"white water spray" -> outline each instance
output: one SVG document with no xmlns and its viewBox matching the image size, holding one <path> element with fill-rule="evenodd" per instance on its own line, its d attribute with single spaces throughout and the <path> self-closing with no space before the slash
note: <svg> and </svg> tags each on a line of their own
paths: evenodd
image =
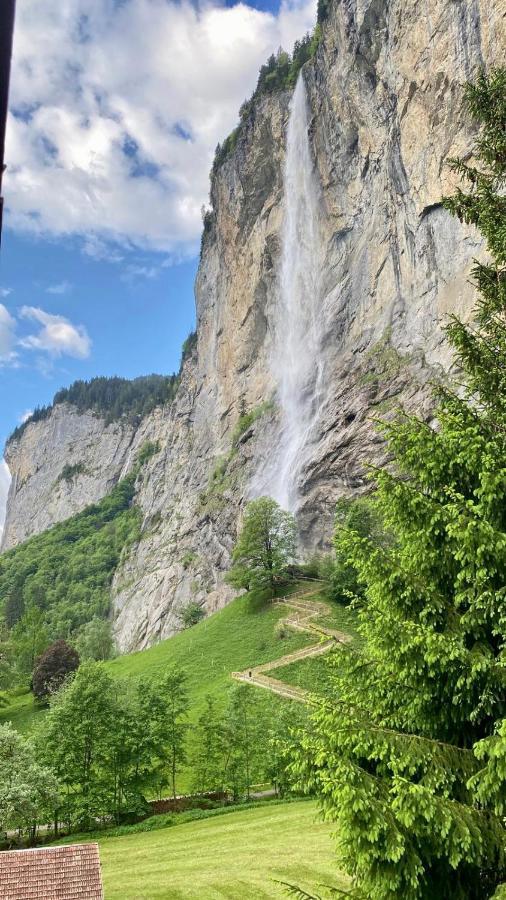
<svg viewBox="0 0 506 900">
<path fill-rule="evenodd" d="M 294 511 L 298 504 L 300 475 L 321 403 L 322 361 L 321 345 L 323 333 L 321 278 L 321 240 L 319 210 L 320 203 L 319 186 L 314 168 L 309 138 L 308 102 L 302 73 L 298 79 L 290 107 L 284 177 L 284 217 L 282 231 L 282 253 L 280 279 L 280 296 L 275 313 L 273 354 L 271 365 L 276 382 L 282 429 L 280 441 L 264 473 L 263 484 L 256 486 L 277 500 L 283 508 Z"/>
</svg>

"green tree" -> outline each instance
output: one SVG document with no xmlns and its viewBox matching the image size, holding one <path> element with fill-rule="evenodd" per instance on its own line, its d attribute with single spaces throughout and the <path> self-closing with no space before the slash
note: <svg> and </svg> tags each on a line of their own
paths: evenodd
<svg viewBox="0 0 506 900">
<path fill-rule="evenodd" d="M 181 609 L 179 616 L 183 629 L 186 629 L 194 626 L 205 617 L 205 610 L 201 601 L 191 600 Z"/>
<path fill-rule="evenodd" d="M 166 782 L 170 785 L 173 798 L 177 797 L 177 777 L 180 769 L 187 763 L 186 738 L 189 725 L 188 721 L 189 699 L 187 684 L 187 676 L 184 671 L 172 668 L 157 682 L 148 681 L 143 684 L 144 701 L 151 724 L 153 742 L 157 750 L 158 762 L 157 769 L 158 773 L 159 791 Z"/>
<path fill-rule="evenodd" d="M 113 657 L 115 652 L 114 640 L 112 634 L 111 623 L 107 620 L 101 619 L 97 617 L 93 617 L 90 622 L 86 623 L 81 629 L 75 642 L 75 645 L 81 659 L 86 660 L 104 661 Z"/>
<path fill-rule="evenodd" d="M 281 509 L 274 499 L 263 497 L 249 503 L 246 508 L 242 528 L 232 556 L 232 567 L 227 576 L 229 583 L 238 588 L 255 589 L 269 588 L 273 594 L 277 583 L 281 580 L 289 564 L 294 560 L 296 552 L 296 527 L 293 515 Z"/>
<path fill-rule="evenodd" d="M 224 745 L 224 729 L 222 711 L 217 707 L 216 700 L 208 694 L 205 701 L 205 707 L 198 720 L 196 734 L 195 750 L 192 762 L 193 786 L 198 793 L 221 790 L 223 785 Z"/>
<path fill-rule="evenodd" d="M 32 673 L 37 659 L 48 646 L 50 642 L 47 628 L 45 624 L 43 611 L 31 604 L 12 631 L 12 639 L 14 647 L 16 660 L 16 668 L 20 678 L 28 680 Z"/>
<path fill-rule="evenodd" d="M 8 724 L 0 725 L 0 831 L 11 829 L 19 829 L 27 834 L 32 842 L 35 838 L 38 823 L 48 821 L 52 810 L 57 803 L 58 791 L 57 781 L 49 769 L 39 764 L 32 749 L 26 740 Z"/>
<path fill-rule="evenodd" d="M 69 823 L 76 822 L 87 828 L 98 818 L 111 813 L 113 804 L 111 799 L 112 781 L 109 763 L 114 743 L 114 735 L 119 711 L 115 683 L 101 663 L 85 662 L 78 670 L 74 679 L 51 698 L 51 706 L 36 735 L 36 743 L 40 757 L 54 772 L 62 788 L 63 793 L 61 814 Z"/>
<path fill-rule="evenodd" d="M 252 785 L 259 770 L 260 749 L 263 744 L 262 736 L 263 732 L 258 699 L 255 693 L 247 685 L 238 685 L 232 689 L 224 723 L 225 767 L 225 785 L 232 793 L 235 800 L 244 795 L 249 799 Z"/>
<path fill-rule="evenodd" d="M 307 712 L 305 707 L 297 703 L 283 703 L 273 716 L 267 726 L 266 737 L 266 752 L 264 756 L 264 772 L 266 780 L 272 783 L 278 795 L 283 796 L 290 792 L 293 787 L 293 776 L 291 772 L 291 749 L 296 737 L 305 726 L 307 721 Z"/>
<path fill-rule="evenodd" d="M 12 642 L 6 626 L 0 623 L 0 691 L 3 691 L 11 687 L 15 679 L 14 656 L 14 650 Z"/>
<path fill-rule="evenodd" d="M 379 543 L 386 539 L 382 529 L 380 519 L 374 505 L 368 497 L 360 497 L 354 500 L 344 499 L 338 501 L 336 509 L 336 529 L 338 537 L 342 530 L 352 531 L 361 537 L 367 538 L 373 543 Z M 354 597 L 361 595 L 362 589 L 358 579 L 358 572 L 342 550 L 338 539 L 335 543 L 336 556 L 334 564 L 326 574 L 329 580 L 330 594 L 331 598 L 341 603 L 347 603 Z"/>
<path fill-rule="evenodd" d="M 499 69 L 467 89 L 467 105 L 482 127 L 475 152 L 476 165 L 455 161 L 453 166 L 471 186 L 445 202 L 447 208 L 482 231 L 490 252 L 490 262 L 475 264 L 474 276 L 480 295 L 475 320 L 470 326 L 454 319 L 447 332 L 467 381 L 467 392 L 438 389 L 437 427 L 406 415 L 383 427 L 396 465 L 376 473 L 375 503 L 393 540 L 380 546 L 344 527 L 337 538 L 338 548 L 356 570 L 364 590 L 360 629 L 365 642 L 352 652 L 344 648 L 334 656 L 334 698 L 319 700 L 293 768 L 303 784 L 317 792 L 326 815 L 337 822 L 340 864 L 353 878 L 358 896 L 376 900 L 456 900 L 490 898 L 506 877 L 506 744 L 504 660 L 506 618 L 506 71 Z"/>
</svg>

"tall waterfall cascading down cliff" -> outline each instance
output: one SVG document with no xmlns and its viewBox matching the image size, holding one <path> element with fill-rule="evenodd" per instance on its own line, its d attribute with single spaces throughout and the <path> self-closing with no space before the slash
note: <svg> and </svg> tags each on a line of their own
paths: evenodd
<svg viewBox="0 0 506 900">
<path fill-rule="evenodd" d="M 209 614 L 226 604 L 236 593 L 224 580 L 247 500 L 268 493 L 297 512 L 301 551 L 325 553 L 331 539 L 336 501 L 359 494 L 368 484 L 363 462 L 383 465 L 386 450 L 372 420 L 402 406 L 429 421 L 432 415 L 430 382 L 453 365 L 442 326 L 453 313 L 465 319 L 477 301 L 470 277 L 473 259 L 483 257 L 478 231 L 461 223 L 441 207 L 441 197 L 454 192 L 456 184 L 446 159 L 471 154 L 476 135 L 462 106 L 463 86 L 477 72 L 506 64 L 506 0 L 359 0 L 330 0 L 315 56 L 306 63 L 295 94 L 278 89 L 257 96 L 211 179 L 211 210 L 206 218 L 196 289 L 198 341 L 183 365 L 176 398 L 140 419 L 110 422 L 91 411 L 57 403 L 49 416 L 29 423 L 21 436 L 8 442 L 5 457 L 12 475 L 3 549 L 7 550 L 102 499 L 133 467 L 146 442 L 160 449 L 146 460 L 136 482 L 135 505 L 142 513 L 142 539 L 126 548 L 111 585 L 111 624 L 120 650 L 139 650 L 181 629 L 181 610 L 197 600 Z M 237 438 L 241 415 L 263 409 L 262 414 Z M 276 413 L 266 407 L 275 392 L 279 403 Z"/>
<path fill-rule="evenodd" d="M 271 368 L 277 387 L 277 398 L 280 408 L 281 434 L 274 457 L 265 474 L 265 481 L 255 483 L 255 493 L 266 493 L 278 501 L 283 508 L 294 512 L 298 506 L 299 480 L 311 434 L 316 422 L 320 405 L 323 373 L 321 347 L 323 333 L 321 281 L 321 237 L 319 207 L 320 193 L 310 145 L 308 104 L 304 77 L 300 73 L 290 106 L 283 185 L 284 189 L 280 294 L 273 325 L 274 336 Z"/>
</svg>

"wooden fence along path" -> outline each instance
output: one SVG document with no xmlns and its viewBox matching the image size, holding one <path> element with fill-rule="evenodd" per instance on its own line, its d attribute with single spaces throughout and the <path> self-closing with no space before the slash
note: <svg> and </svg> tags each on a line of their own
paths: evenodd
<svg viewBox="0 0 506 900">
<path fill-rule="evenodd" d="M 340 644 L 348 643 L 351 639 L 350 635 L 324 626 L 312 620 L 328 615 L 328 607 L 324 602 L 308 599 L 321 593 L 319 589 L 311 591 L 300 591 L 279 600 L 275 603 L 290 608 L 291 612 L 278 623 L 278 627 L 284 627 L 294 630 L 308 633 L 318 638 L 318 642 L 278 658 L 273 661 L 255 666 L 240 672 L 231 672 L 232 677 L 236 680 L 269 690 L 286 698 L 302 702 L 308 702 L 309 693 L 304 689 L 287 684 L 266 674 L 273 670 L 289 665 L 300 660 L 325 654 Z"/>
</svg>

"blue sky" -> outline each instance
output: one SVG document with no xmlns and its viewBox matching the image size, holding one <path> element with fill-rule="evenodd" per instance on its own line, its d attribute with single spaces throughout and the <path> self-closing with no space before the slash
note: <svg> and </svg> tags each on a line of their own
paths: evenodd
<svg viewBox="0 0 506 900">
<path fill-rule="evenodd" d="M 17 11 L 6 153 L 4 237 L 0 263 L 0 442 L 36 406 L 48 403 L 57 389 L 77 379 L 112 373 L 130 377 L 155 371 L 167 373 L 178 368 L 181 344 L 194 325 L 194 284 L 203 210 L 208 203 L 209 172 L 216 145 L 236 125 L 239 106 L 253 91 L 261 63 L 280 46 L 288 48 L 315 23 L 315 0 L 258 0 L 254 3 L 180 2 L 165 0 L 20 0 Z M 8 475 L 4 464 L 0 464 L 0 530 Z"/>
</svg>

